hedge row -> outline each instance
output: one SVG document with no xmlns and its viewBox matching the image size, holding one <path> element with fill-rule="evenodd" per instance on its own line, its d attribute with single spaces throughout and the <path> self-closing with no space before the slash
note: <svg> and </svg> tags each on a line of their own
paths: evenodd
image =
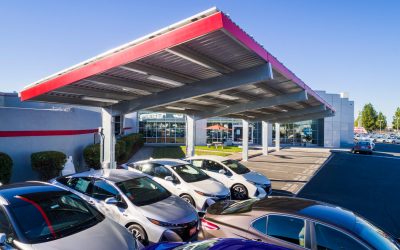
<svg viewBox="0 0 400 250">
<path fill-rule="evenodd" d="M 62 170 L 67 158 L 65 154 L 61 152 L 55 151 L 44 151 L 31 154 L 31 159 L 32 169 L 38 172 L 40 179 L 46 181 L 52 178 L 59 176 Z"/>
<path fill-rule="evenodd" d="M 9 183 L 11 177 L 12 171 L 13 162 L 10 156 L 5 153 L 0 152 L 0 181 L 2 184 L 6 184 Z"/>
<path fill-rule="evenodd" d="M 122 162 L 127 160 L 144 145 L 144 140 L 141 134 L 131 134 L 121 138 L 116 142 L 115 149 L 115 158 L 118 162 Z M 86 164 L 90 167 L 96 169 L 101 169 L 100 158 L 100 144 L 93 144 L 86 147 L 83 152 L 84 159 Z"/>
</svg>

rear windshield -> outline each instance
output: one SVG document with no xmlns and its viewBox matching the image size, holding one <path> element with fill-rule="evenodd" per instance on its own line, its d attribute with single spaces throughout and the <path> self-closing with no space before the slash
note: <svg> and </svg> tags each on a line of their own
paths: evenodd
<svg viewBox="0 0 400 250">
<path fill-rule="evenodd" d="M 363 219 L 358 217 L 356 220 L 356 225 L 355 229 L 358 235 L 367 242 L 369 242 L 374 248 L 383 250 L 387 250 L 398 249 L 395 244 L 393 239 L 392 239 L 381 230 L 372 225 Z"/>
<path fill-rule="evenodd" d="M 17 205 L 11 207 L 10 211 L 14 218 L 19 228 L 27 242 L 31 244 L 55 240 L 73 234 L 77 233 L 91 227 L 104 219 L 104 216 L 94 208 L 89 205 L 78 196 L 69 192 L 54 192 L 38 193 L 18 196 L 14 197 L 21 200 Z"/>
<path fill-rule="evenodd" d="M 253 204 L 259 200 L 258 198 L 255 198 L 246 200 L 243 201 L 235 202 L 231 204 L 226 208 L 224 210 L 221 214 L 228 214 L 241 213 L 245 213 L 251 211 L 252 209 Z"/>
</svg>

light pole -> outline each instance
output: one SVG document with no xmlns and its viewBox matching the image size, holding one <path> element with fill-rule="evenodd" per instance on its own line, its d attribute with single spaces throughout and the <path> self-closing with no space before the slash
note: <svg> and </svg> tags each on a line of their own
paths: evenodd
<svg viewBox="0 0 400 250">
<path fill-rule="evenodd" d="M 383 120 L 381 119 L 377 121 L 381 122 L 380 123 L 380 134 L 382 134 L 382 124 Z"/>
<path fill-rule="evenodd" d="M 395 117 L 394 119 L 396 120 L 397 130 L 398 133 L 399 131 L 399 121 L 400 117 Z"/>
</svg>

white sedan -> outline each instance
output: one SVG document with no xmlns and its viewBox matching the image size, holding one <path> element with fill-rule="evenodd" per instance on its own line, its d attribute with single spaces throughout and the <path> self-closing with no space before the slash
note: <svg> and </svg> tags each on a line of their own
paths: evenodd
<svg viewBox="0 0 400 250">
<path fill-rule="evenodd" d="M 230 199 L 230 191 L 223 184 L 207 175 L 205 172 L 185 161 L 174 159 L 152 159 L 148 160 L 131 163 L 127 165 L 128 170 L 134 171 L 138 171 L 145 174 L 163 186 L 172 193 L 180 197 L 194 206 L 199 211 L 205 211 L 209 206 L 217 201 Z"/>
<path fill-rule="evenodd" d="M 245 166 L 238 161 L 219 156 L 209 156 L 202 155 L 185 159 L 195 166 L 200 168 L 210 176 L 224 184 L 228 188 L 231 190 L 232 198 L 238 200 L 250 198 L 262 198 L 271 194 L 272 190 L 270 180 L 265 176 L 255 171 L 251 171 Z"/>
</svg>

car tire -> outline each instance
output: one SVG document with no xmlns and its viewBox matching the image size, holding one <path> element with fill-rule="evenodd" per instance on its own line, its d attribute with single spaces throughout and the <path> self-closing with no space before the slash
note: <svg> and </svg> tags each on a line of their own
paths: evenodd
<svg viewBox="0 0 400 250">
<path fill-rule="evenodd" d="M 243 200 L 248 199 L 248 192 L 245 186 L 241 184 L 234 184 L 231 189 L 232 199 L 235 200 Z"/>
<path fill-rule="evenodd" d="M 127 227 L 128 231 L 132 234 L 132 236 L 136 239 L 142 244 L 145 246 L 147 246 L 149 243 L 147 235 L 144 229 L 140 225 L 136 224 L 132 224 Z"/>
<path fill-rule="evenodd" d="M 188 194 L 184 194 L 180 196 L 181 198 L 190 204 L 194 207 L 195 207 L 195 203 L 193 198 L 189 195 Z"/>
</svg>

